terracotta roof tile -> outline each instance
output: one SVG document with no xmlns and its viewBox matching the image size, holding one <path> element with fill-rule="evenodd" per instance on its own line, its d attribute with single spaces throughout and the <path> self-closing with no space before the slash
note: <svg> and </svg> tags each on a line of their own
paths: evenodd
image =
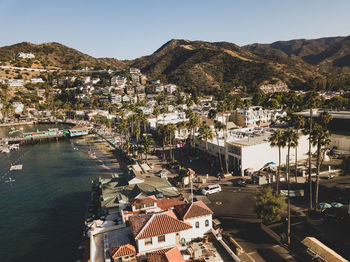
<svg viewBox="0 0 350 262">
<path fill-rule="evenodd" d="M 157 202 L 157 200 L 156 196 L 152 195 L 153 196 L 148 196 L 140 198 L 131 199 L 130 202 L 131 205 L 140 204 L 148 204 Z"/>
<path fill-rule="evenodd" d="M 192 228 L 191 225 L 178 219 L 172 210 L 166 212 L 151 214 L 153 215 L 141 215 L 133 217 L 129 219 L 133 235 L 135 239 L 142 239 L 150 237 L 162 235 L 186 230 Z"/>
<path fill-rule="evenodd" d="M 125 256 L 134 254 L 135 256 L 136 254 L 136 250 L 134 246 L 130 244 L 126 244 L 124 245 L 113 247 L 110 248 L 110 253 L 112 257 L 112 258 L 116 258 Z"/>
<path fill-rule="evenodd" d="M 164 210 L 171 208 L 172 208 L 177 205 L 187 204 L 186 203 L 182 197 L 175 197 L 171 198 L 166 198 L 158 199 L 157 204 L 158 207 Z"/>
<path fill-rule="evenodd" d="M 180 252 L 177 247 L 173 247 L 173 248 L 164 249 L 152 252 L 146 254 L 148 262 L 184 262 L 184 260 Z"/>
<path fill-rule="evenodd" d="M 213 213 L 202 201 L 198 201 L 196 202 L 190 203 L 182 205 L 178 205 L 174 207 L 175 210 L 180 219 L 188 219 L 198 217 L 205 216 L 213 214 Z"/>
</svg>

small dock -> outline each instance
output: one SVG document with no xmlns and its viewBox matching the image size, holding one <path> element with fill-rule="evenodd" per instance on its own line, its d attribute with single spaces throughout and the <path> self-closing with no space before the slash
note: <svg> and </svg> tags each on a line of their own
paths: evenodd
<svg viewBox="0 0 350 262">
<path fill-rule="evenodd" d="M 23 133 L 22 135 L 18 137 L 14 137 L 4 138 L 1 140 L 7 144 L 12 144 L 10 145 L 16 144 L 13 149 L 17 149 L 18 148 L 20 143 L 28 143 L 36 141 L 47 140 L 57 140 L 61 138 L 68 138 L 82 136 L 89 134 L 89 128 L 80 126 L 76 126 L 70 129 L 60 130 L 56 128 L 50 129 L 46 131 L 40 131 Z"/>
</svg>

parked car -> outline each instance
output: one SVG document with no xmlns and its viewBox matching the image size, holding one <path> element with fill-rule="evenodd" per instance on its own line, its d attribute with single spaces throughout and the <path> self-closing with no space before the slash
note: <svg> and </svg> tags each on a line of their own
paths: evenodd
<svg viewBox="0 0 350 262">
<path fill-rule="evenodd" d="M 214 193 L 221 192 L 222 190 L 220 185 L 216 184 L 215 185 L 211 185 L 207 186 L 206 187 L 201 190 L 203 191 L 201 191 L 203 195 L 213 194 Z"/>
</svg>

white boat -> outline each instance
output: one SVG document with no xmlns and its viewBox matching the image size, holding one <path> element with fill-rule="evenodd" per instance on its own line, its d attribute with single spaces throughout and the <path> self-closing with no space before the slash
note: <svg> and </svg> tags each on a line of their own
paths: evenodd
<svg viewBox="0 0 350 262">
<path fill-rule="evenodd" d="M 13 165 L 10 167 L 10 171 L 13 171 L 22 170 L 23 166 L 24 165 Z"/>
<path fill-rule="evenodd" d="M 8 147 L 10 150 L 19 150 L 19 144 L 13 144 Z"/>
<path fill-rule="evenodd" d="M 6 147 L 4 148 L 3 148 L 1 152 L 4 153 L 10 153 L 10 149 Z"/>
<path fill-rule="evenodd" d="M 6 180 L 5 183 L 12 183 L 16 181 L 10 177 L 9 180 Z"/>
</svg>

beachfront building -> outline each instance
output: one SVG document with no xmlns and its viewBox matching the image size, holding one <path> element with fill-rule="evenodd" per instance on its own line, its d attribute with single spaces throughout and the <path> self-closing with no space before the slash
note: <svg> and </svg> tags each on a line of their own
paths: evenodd
<svg viewBox="0 0 350 262">
<path fill-rule="evenodd" d="M 271 147 L 270 145 L 269 138 L 274 130 L 254 127 L 251 128 L 246 128 L 230 130 L 228 131 L 226 147 L 225 145 L 224 136 L 225 135 L 223 131 L 219 132 L 219 140 L 215 137 L 212 141 L 208 141 L 208 153 L 217 158 L 219 151 L 219 146 L 222 155 L 222 159 L 225 159 L 225 149 L 227 151 L 229 171 L 233 172 L 237 175 L 244 175 L 244 170 L 250 168 L 257 171 L 264 167 L 267 163 L 272 162 L 278 163 L 279 159 L 278 147 Z M 297 150 L 298 152 L 298 161 L 308 159 L 308 137 L 300 133 L 299 136 L 299 142 Z M 202 151 L 207 152 L 205 144 L 205 141 L 197 140 L 196 143 L 196 147 Z M 287 147 L 281 149 L 281 163 L 285 165 L 287 156 Z M 290 155 L 290 162 L 293 163 L 295 162 L 294 148 Z M 314 152 L 315 148 L 311 150 Z"/>
<path fill-rule="evenodd" d="M 182 238 L 189 237 L 189 232 L 185 232 L 192 229 L 191 225 L 177 218 L 174 212 L 172 210 L 164 212 L 134 216 L 129 219 L 133 237 L 136 243 L 138 253 L 142 255 L 148 252 L 176 246 Z"/>
</svg>

